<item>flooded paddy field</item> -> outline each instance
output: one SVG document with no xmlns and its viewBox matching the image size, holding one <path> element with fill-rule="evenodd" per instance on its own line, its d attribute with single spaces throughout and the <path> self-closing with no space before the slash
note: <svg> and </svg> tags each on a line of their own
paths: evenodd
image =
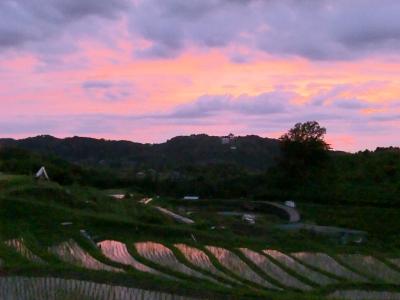
<svg viewBox="0 0 400 300">
<path fill-rule="evenodd" d="M 400 280 L 400 273 L 392 269 L 387 265 L 383 262 L 374 257 L 370 256 L 366 256 L 358 254 L 344 254 L 339 256 L 338 256 L 341 261 L 361 273 L 365 274 L 370 277 L 376 280 L 379 280 L 394 284 L 398 284 Z"/>
<path fill-rule="evenodd" d="M 108 241 L 103 241 L 97 244 L 100 249 L 105 256 L 111 260 L 115 261 L 119 263 L 131 266 L 136 269 L 140 271 L 155 274 L 162 275 L 162 273 L 147 266 L 139 262 L 130 255 L 127 249 L 126 245 L 120 242 L 116 241 L 106 240 Z"/>
<path fill-rule="evenodd" d="M 263 252 L 277 261 L 289 269 L 293 270 L 298 274 L 319 285 L 327 285 L 336 283 L 336 280 L 328 277 L 311 269 L 306 267 L 289 256 L 279 251 L 267 249 L 263 251 Z"/>
<path fill-rule="evenodd" d="M 3 242 L 8 246 L 17 252 L 25 258 L 30 261 L 39 264 L 45 264 L 44 260 L 39 257 L 36 255 L 29 249 L 26 246 L 23 238 L 18 238 L 20 239 L 14 239 Z"/>
<path fill-rule="evenodd" d="M 198 278 L 209 280 L 216 283 L 218 282 L 216 280 L 197 271 L 190 268 L 179 261 L 178 260 L 172 251 L 172 250 L 159 243 L 149 242 L 143 242 L 141 243 L 136 243 L 135 246 L 139 254 L 145 258 L 153 262 L 161 265 L 165 267 L 169 268 L 174 271 L 182 273 L 186 275 Z"/>
<path fill-rule="evenodd" d="M 261 254 L 246 248 L 241 248 L 240 251 L 251 261 L 269 276 L 277 281 L 281 284 L 287 287 L 302 290 L 311 290 L 310 286 L 302 282 L 295 277 L 292 276 L 281 268 L 275 264 L 264 255 Z"/>
<path fill-rule="evenodd" d="M 236 280 L 219 270 L 213 265 L 210 259 L 206 254 L 205 252 L 199 249 L 183 244 L 175 244 L 174 246 L 180 250 L 181 252 L 189 262 L 198 267 L 214 274 L 215 275 L 219 276 L 231 281 L 237 282 Z"/>
<path fill-rule="evenodd" d="M 71 239 L 58 245 L 52 247 L 47 250 L 52 253 L 58 257 L 61 260 L 67 263 L 74 264 L 74 265 L 93 270 L 99 270 L 115 272 L 123 272 L 123 270 L 105 264 L 99 261 L 94 258 L 79 246 L 75 241 Z"/>
<path fill-rule="evenodd" d="M 309 265 L 324 271 L 335 275 L 344 279 L 353 281 L 358 282 L 364 282 L 368 280 L 346 268 L 340 264 L 327 254 L 321 253 L 315 253 L 299 252 L 297 253 L 291 253 L 291 257 L 292 256 L 305 263 Z"/>
<path fill-rule="evenodd" d="M 104 256 L 106 262 L 96 259 L 87 248 L 71 238 L 47 249 L 48 253 L 52 254 L 65 263 L 85 269 L 118 274 L 126 278 L 138 276 L 123 269 L 107 264 L 107 259 L 169 282 L 189 282 L 194 279 L 205 284 L 213 284 L 227 290 L 238 289 L 250 289 L 254 286 L 268 294 L 272 292 L 280 294 L 293 293 L 300 295 L 317 292 L 320 286 L 335 288 L 335 291 L 326 290 L 324 297 L 331 299 L 398 299 L 400 292 L 390 291 L 376 291 L 370 292 L 362 289 L 344 290 L 339 289 L 341 280 L 348 286 L 367 282 L 367 278 L 373 278 L 377 281 L 368 281 L 368 290 L 375 285 L 379 287 L 380 282 L 389 282 L 392 288 L 400 285 L 399 271 L 375 257 L 352 254 L 340 254 L 337 259 L 325 253 L 303 252 L 286 253 L 271 249 L 260 251 L 245 247 L 232 249 L 209 245 L 196 247 L 183 243 L 179 243 L 168 246 L 153 241 L 133 243 L 133 246 L 144 260 L 138 260 L 130 251 L 126 243 L 121 241 L 105 240 L 97 243 L 97 251 Z M 77 293 L 89 299 L 188 299 L 192 297 L 177 296 L 170 293 L 159 292 L 138 288 L 102 284 L 81 280 L 56 278 L 52 277 L 34 278 L 23 276 L 1 276 L 0 281 L 0 292 L 11 299 L 53 299 L 57 299 L 58 292 L 67 295 Z M 48 265 L 49 262 L 33 253 L 27 244 L 20 238 L 5 241 L 4 245 L 22 257 L 40 265 Z M 162 266 L 162 270 L 170 270 L 171 274 L 167 274 L 153 267 L 153 263 Z M 175 255 L 179 252 L 188 263 L 187 265 Z M 1 259 L 0 270 L 7 264 L 7 259 Z M 185 277 L 175 278 L 172 274 L 181 273 Z M 206 273 L 202 273 L 190 267 L 192 265 Z M 30 298 L 29 294 L 39 298 Z M 234 252 L 241 253 L 242 258 Z"/>
<path fill-rule="evenodd" d="M 211 246 L 206 246 L 206 249 L 212 253 L 216 258 L 220 264 L 232 272 L 239 277 L 246 280 L 271 289 L 280 289 L 263 279 L 235 254 L 228 250 L 223 248 Z"/>
</svg>

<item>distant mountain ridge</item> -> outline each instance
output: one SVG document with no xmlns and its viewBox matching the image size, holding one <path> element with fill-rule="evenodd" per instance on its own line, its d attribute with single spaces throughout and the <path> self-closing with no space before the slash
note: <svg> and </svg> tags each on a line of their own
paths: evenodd
<svg viewBox="0 0 400 300">
<path fill-rule="evenodd" d="M 276 157 L 280 156 L 279 142 L 275 139 L 265 138 L 253 135 L 233 137 L 229 139 L 216 136 L 209 136 L 205 134 L 178 136 L 159 144 L 145 144 L 128 141 L 120 141 L 90 138 L 78 136 L 60 139 L 49 135 L 42 135 L 18 140 L 6 138 L 0 140 L 0 146 L 17 147 L 48 155 L 54 155 L 75 163 L 92 166 L 102 165 L 117 168 L 153 168 L 157 170 L 168 169 L 191 165 L 218 164 L 233 164 L 249 170 L 259 171 L 264 170 L 274 164 Z"/>
</svg>

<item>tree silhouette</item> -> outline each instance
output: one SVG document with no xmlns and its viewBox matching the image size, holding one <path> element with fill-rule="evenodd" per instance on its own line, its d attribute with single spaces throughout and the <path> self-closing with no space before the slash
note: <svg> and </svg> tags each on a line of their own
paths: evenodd
<svg viewBox="0 0 400 300">
<path fill-rule="evenodd" d="M 287 172 L 292 176 L 302 176 L 305 180 L 308 176 L 310 168 L 320 165 L 330 156 L 328 156 L 330 145 L 325 142 L 324 137 L 326 133 L 326 128 L 320 126 L 318 122 L 314 121 L 309 121 L 304 123 L 298 123 L 285 134 L 280 137 L 281 148 L 283 156 L 282 159 L 282 163 Z"/>
</svg>

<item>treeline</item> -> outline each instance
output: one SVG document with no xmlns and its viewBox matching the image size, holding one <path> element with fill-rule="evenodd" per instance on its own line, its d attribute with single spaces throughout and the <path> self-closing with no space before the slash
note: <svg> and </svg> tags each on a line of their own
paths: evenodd
<svg viewBox="0 0 400 300">
<path fill-rule="evenodd" d="M 326 204 L 344 204 L 382 206 L 400 206 L 400 150 L 395 151 L 391 148 L 360 152 L 353 154 L 331 154 L 328 160 L 322 165 L 309 168 L 305 176 L 290 177 L 280 165 L 270 168 L 267 172 L 259 173 L 252 173 L 227 165 L 217 165 L 200 168 L 192 169 L 187 178 L 179 180 L 148 180 L 143 187 L 146 191 L 178 197 L 185 195 L 198 195 L 204 198 L 245 198 L 261 200 L 283 201 L 291 199 L 296 201 Z M 220 170 L 227 170 L 226 174 Z"/>
<path fill-rule="evenodd" d="M 79 137 L 60 139 L 47 135 L 40 136 L 18 140 L 10 139 L 0 139 L 0 146 L 7 147 L 17 147 L 45 155 L 52 155 L 77 164 L 96 168 L 100 166 L 121 170 L 134 170 L 139 171 L 149 169 L 153 169 L 159 172 L 167 171 L 189 165 L 232 164 L 254 171 L 263 171 L 274 164 L 276 157 L 280 155 L 279 150 L 279 142 L 275 139 L 262 138 L 258 136 L 233 137 L 225 142 L 219 136 L 209 136 L 205 134 L 197 134 L 199 135 L 181 136 L 175 137 L 164 143 L 156 144 L 144 144 L 127 141 L 117 141 Z"/>
<path fill-rule="evenodd" d="M 95 166 L 82 163 L 72 163 L 53 154 L 40 154 L 12 146 L 0 147 L 0 172 L 32 175 L 44 164 L 52 180 L 65 185 L 79 184 L 96 187 L 101 189 L 114 188 L 123 188 L 148 194 L 169 196 L 181 198 L 185 195 L 197 195 L 202 198 L 215 199 L 221 198 L 228 199 L 289 200 L 317 203 L 368 205 L 394 207 L 400 206 L 400 148 L 378 148 L 374 151 L 364 151 L 353 154 L 329 151 L 329 146 L 324 142 L 323 137 L 326 131 L 315 122 L 308 122 L 303 124 L 297 124 L 294 128 L 281 138 L 279 153 L 270 167 L 257 170 L 235 162 L 214 160 L 207 163 L 199 163 L 199 160 L 184 160 L 179 163 L 156 170 L 152 169 L 140 173 L 136 167 L 115 167 L 99 163 Z M 183 157 L 200 157 L 206 155 L 200 152 L 195 154 L 184 154 Z M 173 143 L 187 143 L 185 139 L 179 139 Z M 208 137 L 196 136 L 193 140 L 203 139 Z M 222 146 L 219 141 L 216 147 Z M 253 142 L 258 143 L 256 138 Z"/>
<path fill-rule="evenodd" d="M 0 172 L 10 174 L 17 174 L 34 176 L 41 166 L 45 166 L 51 180 L 55 181 L 63 185 L 68 185 L 77 184 L 91 186 L 101 188 L 111 188 L 117 186 L 129 186 L 131 183 L 122 176 L 117 174 L 109 168 L 93 168 L 85 167 L 75 164 L 70 163 L 58 157 L 51 155 L 41 155 L 27 150 L 14 147 L 0 147 Z"/>
<path fill-rule="evenodd" d="M 0 172 L 31 175 L 43 165 L 46 167 L 51 179 L 65 185 L 77 184 L 92 186 L 102 189 L 120 187 L 152 194 L 166 195 L 176 197 L 192 194 L 207 198 L 249 198 L 263 200 L 285 200 L 292 199 L 298 201 L 322 203 L 396 206 L 400 206 L 400 150 L 395 148 L 379 149 L 375 151 L 366 151 L 353 154 L 333 154 L 323 166 L 309 169 L 307 177 L 295 178 L 287 177 L 285 172 L 279 165 L 261 173 L 250 173 L 246 170 L 233 165 L 223 165 L 213 164 L 206 166 L 196 167 L 190 166 L 179 169 L 181 176 L 177 178 L 164 178 L 160 176 L 137 178 L 134 173 L 121 173 L 108 168 L 89 168 L 73 164 L 56 157 L 45 157 L 19 148 L 1 148 L 0 153 Z"/>
<path fill-rule="evenodd" d="M 154 195 L 157 194 L 178 197 L 188 194 L 195 194 L 210 198 L 222 198 L 239 197 L 246 194 L 247 186 L 254 182 L 251 178 L 257 179 L 260 175 L 252 175 L 245 169 L 232 164 L 210 164 L 202 166 L 188 165 L 161 172 L 154 171 L 139 178 L 136 170 L 122 170 L 104 166 L 90 167 L 72 163 L 53 155 L 44 155 L 16 147 L 0 147 L 0 172 L 11 174 L 17 174 L 28 175 L 33 177 L 40 167 L 45 166 L 50 179 L 64 185 L 71 185 L 75 184 L 95 187 L 100 189 L 117 188 L 123 188 L 134 191 L 138 191 Z"/>
<path fill-rule="evenodd" d="M 266 178 L 266 183 L 265 196 L 274 198 L 290 198 L 308 202 L 319 203 L 346 204 L 384 206 L 400 206 L 400 149 L 386 148 L 373 151 L 365 151 L 352 154 L 332 155 L 328 161 L 323 165 L 309 170 L 309 174 L 305 177 L 291 178 L 287 178 L 285 172 L 278 168 L 274 168 L 268 171 Z"/>
</svg>

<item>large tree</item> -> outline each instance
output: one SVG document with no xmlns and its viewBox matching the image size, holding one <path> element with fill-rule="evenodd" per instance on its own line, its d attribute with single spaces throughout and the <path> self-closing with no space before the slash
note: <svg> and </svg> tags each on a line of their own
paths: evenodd
<svg viewBox="0 0 400 300">
<path fill-rule="evenodd" d="M 298 123 L 286 133 L 280 137 L 280 140 L 283 157 L 282 163 L 290 173 L 290 175 L 307 176 L 309 169 L 320 164 L 328 158 L 328 152 L 330 148 L 329 144 L 325 142 L 324 137 L 326 133 L 326 128 L 320 126 L 318 122 L 314 121 L 309 121 L 304 123 Z"/>
</svg>

